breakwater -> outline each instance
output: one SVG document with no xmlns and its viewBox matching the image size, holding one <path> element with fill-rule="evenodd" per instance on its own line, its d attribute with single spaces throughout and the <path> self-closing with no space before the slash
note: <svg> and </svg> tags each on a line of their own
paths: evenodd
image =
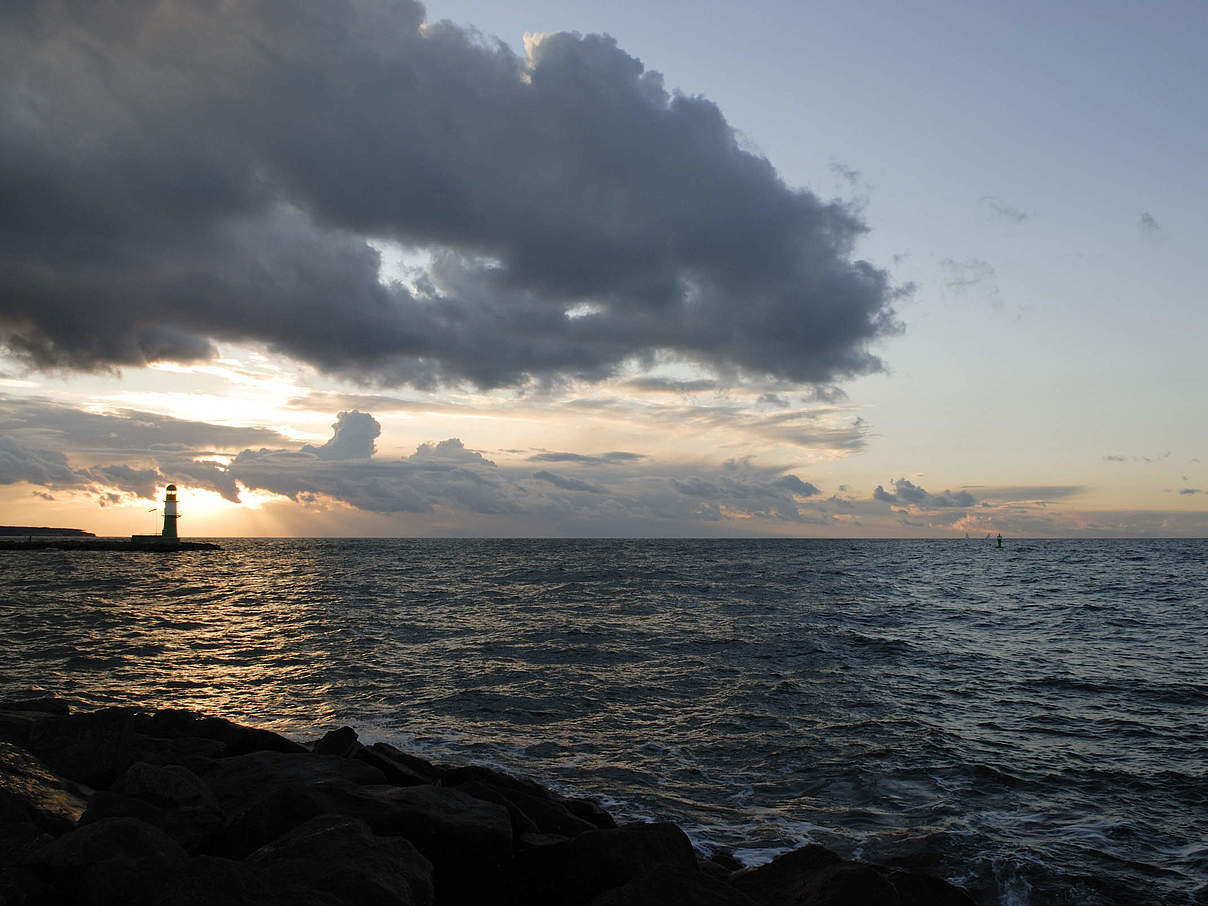
<svg viewBox="0 0 1208 906">
<path fill-rule="evenodd" d="M 160 540 L 153 535 L 151 540 L 92 538 L 73 536 L 30 536 L 25 538 L 15 537 L 0 537 L 0 551 L 29 551 L 52 550 L 85 551 L 125 551 L 162 552 L 200 550 L 221 550 L 220 546 L 212 542 L 198 541 Z"/>
<path fill-rule="evenodd" d="M 620 824 L 594 800 L 561 796 L 533 781 L 481 766 L 438 765 L 384 743 L 362 744 L 353 728 L 335 728 L 308 746 L 275 733 L 184 710 L 140 711 L 121 707 L 74 713 L 57 698 L 0 703 L 0 875 L 0 902 L 13 906 L 50 903 L 126 904 L 247 903 L 378 904 L 382 906 L 441 906 L 490 903 L 542 906 L 608 906 L 677 903 L 723 906 L 780 906 L 815 903 L 839 906 L 968 906 L 973 903 L 960 888 L 925 874 L 846 860 L 820 846 L 805 846 L 758 868 L 745 868 L 728 852 L 697 853 L 680 827 L 663 821 Z"/>
</svg>

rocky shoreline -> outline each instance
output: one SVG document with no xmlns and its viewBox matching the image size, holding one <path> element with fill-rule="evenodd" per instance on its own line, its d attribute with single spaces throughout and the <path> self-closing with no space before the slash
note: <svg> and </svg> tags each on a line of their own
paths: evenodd
<svg viewBox="0 0 1208 906">
<path fill-rule="evenodd" d="M 758 868 L 745 868 L 727 853 L 698 854 L 682 830 L 670 823 L 618 823 L 593 800 L 563 797 L 532 781 L 484 767 L 437 765 L 384 743 L 362 744 L 354 730 L 341 726 L 307 746 L 271 732 L 184 710 L 143 711 L 125 708 L 75 712 L 60 699 L 0 702 L 0 906 L 47 904 L 178 906 L 237 904 L 412 906 L 478 904 L 601 906 L 676 904 L 701 906 L 968 906 L 974 902 L 956 886 L 931 876 L 847 860 L 819 846 L 805 846 Z"/>
</svg>

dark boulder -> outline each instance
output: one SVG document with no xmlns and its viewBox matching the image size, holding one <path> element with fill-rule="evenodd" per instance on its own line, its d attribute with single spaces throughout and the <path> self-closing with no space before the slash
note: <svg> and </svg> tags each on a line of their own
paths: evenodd
<svg viewBox="0 0 1208 906">
<path fill-rule="evenodd" d="M 337 756 L 267 751 L 259 751 L 218 760 L 202 778 L 213 793 L 225 813 L 229 815 L 275 790 L 301 783 L 347 782 L 353 784 L 380 784 L 386 782 L 382 772 L 367 764 Z"/>
<path fill-rule="evenodd" d="M 579 906 L 607 891 L 638 880 L 655 869 L 677 869 L 693 874 L 697 873 L 696 859 L 690 841 L 677 826 L 667 823 L 635 823 L 609 829 L 592 830 L 562 843 L 531 849 L 518 854 L 514 900 L 518 903 L 530 903 L 536 906 Z"/>
<path fill-rule="evenodd" d="M 506 884 L 512 853 L 512 830 L 509 814 L 503 806 L 483 801 L 460 792 L 429 785 L 402 787 L 334 782 L 315 784 L 298 783 L 278 788 L 235 815 L 223 833 L 226 854 L 237 857 L 280 838 L 319 815 L 341 815 L 361 819 L 377 836 L 406 838 L 434 865 L 436 892 L 441 903 L 473 902 Z"/>
<path fill-rule="evenodd" d="M 167 709 L 142 717 L 137 728 L 148 736 L 171 739 L 186 737 L 210 739 L 223 743 L 225 758 L 256 752 L 304 753 L 308 750 L 299 743 L 267 730 L 239 725 L 223 718 L 203 716 L 191 711 L 182 709 Z"/>
<path fill-rule="evenodd" d="M 769 906 L 778 906 L 803 902 L 817 875 L 824 870 L 842 863 L 841 856 L 819 845 L 808 845 L 779 856 L 769 863 L 737 872 L 732 879 L 735 886 L 754 899 Z"/>
<path fill-rule="evenodd" d="M 570 813 L 583 820 L 588 822 L 598 828 L 604 829 L 617 827 L 617 823 L 609 813 L 600 806 L 598 802 L 587 798 L 565 798 L 561 800 L 563 805 Z"/>
<path fill-rule="evenodd" d="M 70 711 L 70 706 L 67 701 L 51 696 L 38 696 L 29 698 L 9 699 L 0 702 L 0 712 L 30 712 L 43 715 L 67 715 Z"/>
<path fill-rule="evenodd" d="M 211 840 L 225 820 L 213 793 L 197 776 L 184 767 L 173 765 L 151 765 L 137 761 L 113 785 L 111 790 L 97 792 L 90 801 L 87 810 L 80 821 L 84 824 L 115 817 L 131 817 L 140 819 L 159 828 L 190 852 L 198 853 L 208 849 Z"/>
<path fill-rule="evenodd" d="M 513 787 L 502 788 L 484 780 L 469 780 L 458 784 L 455 788 L 477 798 L 502 804 L 512 813 L 514 831 L 518 834 L 535 832 L 573 837 L 588 831 L 598 829 L 595 825 L 572 814 L 561 801 L 554 799 L 550 794 L 534 795 L 523 788 Z"/>
<path fill-rule="evenodd" d="M 49 891 L 53 891 L 64 902 L 94 906 L 151 904 L 165 882 L 187 864 L 189 858 L 182 848 L 158 829 L 137 819 L 115 818 L 79 827 L 46 845 L 25 859 L 22 867 Z"/>
<path fill-rule="evenodd" d="M 476 781 L 470 781 L 457 786 L 458 791 L 474 797 L 483 801 L 495 803 L 505 807 L 508 811 L 511 822 L 513 837 L 517 839 L 543 833 L 532 819 L 525 815 L 523 811 L 509 800 L 502 792 L 486 784 Z"/>
<path fill-rule="evenodd" d="M 332 895 L 352 906 L 371 904 L 378 906 L 431 906 L 434 896 L 432 864 L 408 841 L 400 837 L 376 837 L 362 820 L 343 816 L 323 815 L 310 820 L 254 853 L 246 862 L 266 876 L 286 882 L 301 883 Z"/>
<path fill-rule="evenodd" d="M 53 773 L 50 769 L 30 753 L 10 743 L 0 742 L 0 821 L 17 824 L 28 823 L 52 835 L 61 834 L 73 829 L 85 809 L 87 791 Z"/>
<path fill-rule="evenodd" d="M 890 872 L 888 879 L 898 893 L 902 906 L 975 906 L 975 901 L 967 892 L 943 879 L 930 875 L 915 872 L 898 870 Z"/>
<path fill-rule="evenodd" d="M 972 901 L 962 890 L 940 879 L 841 859 L 838 855 L 820 846 L 810 845 L 782 855 L 766 865 L 735 873 L 732 877 L 733 885 L 764 906 L 877 906 L 968 906 Z"/>
<path fill-rule="evenodd" d="M 760 906 L 725 880 L 700 872 L 687 870 L 681 866 L 659 866 L 640 878 L 606 892 L 591 900 L 589 906 L 666 906 L 671 903 L 677 906 Z"/>
<path fill-rule="evenodd" d="M 134 761 L 134 711 L 126 708 L 104 708 L 96 711 L 50 717 L 34 721 L 25 728 L 24 740 L 13 740 L 36 755 L 57 773 L 73 781 L 97 788 L 106 787 Z"/>
<path fill-rule="evenodd" d="M 357 733 L 352 727 L 344 726 L 327 733 L 312 747 L 312 751 L 317 754 L 337 755 L 343 757 L 354 757 L 362 746 L 359 742 Z"/>
<path fill-rule="evenodd" d="M 153 906 L 348 906 L 347 902 L 330 893 L 287 879 L 268 875 L 245 863 L 212 856 L 200 856 L 166 882 L 153 902 Z"/>
<path fill-rule="evenodd" d="M 419 785 L 438 781 L 441 775 L 441 770 L 424 759 L 403 752 L 388 744 L 379 742 L 367 747 L 363 746 L 357 749 L 353 757 L 382 771 L 388 782 L 400 786 Z"/>
</svg>

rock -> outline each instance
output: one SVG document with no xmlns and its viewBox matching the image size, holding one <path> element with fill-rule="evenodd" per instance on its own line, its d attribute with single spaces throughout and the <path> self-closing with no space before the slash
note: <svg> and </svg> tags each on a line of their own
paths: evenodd
<svg viewBox="0 0 1208 906">
<path fill-rule="evenodd" d="M 244 863 L 211 856 L 201 856 L 164 884 L 152 906 L 347 906 L 346 902 L 329 893 L 290 880 L 270 876 Z"/>
<path fill-rule="evenodd" d="M 477 904 L 498 900 L 507 883 L 512 858 L 512 836 L 510 819 L 506 809 L 496 804 L 483 802 L 458 791 L 428 785 L 401 788 L 391 787 L 363 790 L 379 797 L 391 806 L 389 818 L 376 826 L 370 822 L 376 834 L 404 836 L 434 864 L 436 899 L 444 906 L 451 904 Z"/>
<path fill-rule="evenodd" d="M 115 818 L 79 827 L 30 855 L 23 864 L 43 883 L 69 902 L 101 906 L 107 904 L 136 906 L 153 902 L 163 884 L 189 861 L 181 847 L 156 828 L 137 819 Z"/>
<path fill-rule="evenodd" d="M 400 786 L 416 785 L 437 782 L 442 772 L 430 763 L 421 758 L 402 752 L 387 744 L 378 742 L 368 747 L 360 747 L 353 757 L 381 770 L 389 783 Z"/>
<path fill-rule="evenodd" d="M 324 783 L 343 781 L 354 784 L 380 784 L 386 782 L 383 773 L 370 765 L 337 756 L 311 754 L 306 752 L 296 754 L 260 751 L 219 760 L 202 779 L 214 794 L 223 811 L 229 815 L 275 790 L 301 783 Z"/>
<path fill-rule="evenodd" d="M 58 776 L 30 753 L 10 743 L 0 742 L 0 820 L 9 823 L 21 824 L 27 822 L 52 835 L 65 833 L 74 827 L 86 808 L 86 791 Z"/>
<path fill-rule="evenodd" d="M 226 752 L 226 744 L 218 740 L 196 737 L 184 737 L 168 738 L 154 737 L 136 732 L 133 745 L 133 753 L 135 760 L 149 764 L 182 766 L 199 775 L 208 771 L 215 761 L 223 757 Z"/>
<path fill-rule="evenodd" d="M 508 811 L 514 839 L 518 839 L 542 833 L 534 821 L 527 816 L 502 793 L 493 787 L 477 781 L 470 781 L 456 787 L 459 791 L 482 801 L 495 803 L 504 806 Z"/>
<path fill-rule="evenodd" d="M 346 726 L 329 732 L 313 746 L 312 751 L 317 754 L 337 755 L 343 757 L 353 757 L 361 747 L 356 731 L 350 727 Z"/>
<path fill-rule="evenodd" d="M 697 874 L 695 854 L 687 837 L 677 826 L 667 823 L 638 823 L 586 832 L 566 842 L 529 850 L 518 855 L 516 901 L 543 906 L 580 906 L 605 892 L 637 880 L 657 868 L 679 869 L 690 874 Z"/>
<path fill-rule="evenodd" d="M 32 712 L 45 715 L 66 715 L 71 711 L 68 701 L 51 696 L 39 696 L 30 698 L 16 699 L 10 699 L 0 702 L 0 711 L 25 712 Z"/>
<path fill-rule="evenodd" d="M 823 870 L 841 863 L 842 859 L 836 853 L 817 845 L 808 845 L 779 856 L 771 862 L 754 868 L 745 869 L 733 875 L 732 880 L 735 886 L 756 901 L 773 906 L 803 902 L 803 898 L 815 876 Z"/>
<path fill-rule="evenodd" d="M 369 903 L 379 906 L 431 906 L 434 900 L 433 866 L 411 843 L 400 837 L 377 838 L 362 820 L 342 816 L 324 815 L 312 819 L 254 853 L 247 861 L 268 877 L 305 884 L 332 895 L 352 906 Z"/>
<path fill-rule="evenodd" d="M 574 815 L 592 824 L 598 828 L 604 829 L 617 827 L 617 823 L 608 812 L 603 809 L 596 801 L 585 798 L 568 798 L 560 800 L 564 807 Z"/>
<path fill-rule="evenodd" d="M 889 880 L 897 892 L 902 906 L 975 906 L 975 902 L 970 895 L 958 887 L 940 878 L 915 872 L 897 870 L 889 873 Z"/>
<path fill-rule="evenodd" d="M 106 708 L 96 711 L 42 719 L 29 725 L 25 741 L 17 743 L 39 757 L 57 773 L 71 780 L 96 788 L 104 788 L 133 762 L 134 711 L 123 708 Z"/>
<path fill-rule="evenodd" d="M 159 828 L 190 852 L 199 853 L 208 849 L 211 839 L 225 821 L 215 798 L 208 787 L 192 772 L 181 766 L 162 766 L 136 762 L 116 781 L 110 791 L 100 791 L 93 796 L 80 822 L 86 824 L 109 818 L 122 817 L 138 818 Z"/>
<path fill-rule="evenodd" d="M 571 814 L 562 803 L 547 796 L 538 797 L 514 788 L 505 790 L 478 779 L 459 783 L 455 788 L 477 798 L 501 804 L 508 808 L 512 818 L 513 830 L 515 835 L 534 833 L 556 834 L 571 837 L 597 828 L 592 824 Z"/>
<path fill-rule="evenodd" d="M 820 846 L 811 845 L 782 855 L 766 865 L 736 873 L 732 877 L 733 885 L 753 899 L 768 906 L 782 906 L 786 904 L 809 904 L 813 906 L 970 906 L 972 900 L 963 891 L 943 880 L 911 872 L 888 869 L 859 862 L 844 861 L 836 854 Z"/>
<path fill-rule="evenodd" d="M 713 850 L 707 857 L 706 862 L 710 865 L 715 866 L 724 871 L 730 873 L 743 870 L 746 867 L 730 850 L 722 848 Z"/>
<path fill-rule="evenodd" d="M 223 718 L 206 717 L 185 709 L 168 709 L 153 713 L 140 721 L 139 730 L 149 736 L 164 738 L 194 737 L 215 740 L 224 744 L 224 757 L 231 757 L 256 752 L 304 753 L 308 750 L 300 744 L 270 731 L 239 725 Z"/>
<path fill-rule="evenodd" d="M 431 786 L 398 787 L 387 785 L 358 786 L 349 783 L 297 784 L 275 790 L 232 818 L 223 835 L 230 855 L 240 855 L 278 838 L 318 815 L 342 815 L 361 819 L 379 836 L 405 837 L 434 865 L 437 897 L 442 904 L 472 902 L 505 884 L 512 855 L 512 832 L 509 814 L 503 806 L 485 802 L 458 791 Z"/>
<path fill-rule="evenodd" d="M 538 797 L 552 798 L 552 794 L 545 788 L 533 781 L 482 766 L 470 765 L 446 769 L 440 777 L 441 786 L 454 787 L 470 781 L 478 781 L 502 790 Z"/>
<path fill-rule="evenodd" d="M 448 770 L 441 776 L 440 785 L 464 790 L 479 798 L 499 802 L 523 814 L 528 821 L 521 823 L 521 833 L 537 832 L 559 834 L 571 837 L 598 828 L 596 824 L 572 813 L 565 802 L 535 782 L 483 767 L 467 766 Z"/>
<path fill-rule="evenodd" d="M 113 785 L 112 792 L 136 797 L 165 808 L 192 809 L 203 809 L 217 812 L 219 808 L 218 802 L 209 788 L 196 774 L 186 768 L 175 765 L 154 765 L 136 761 Z"/>
<path fill-rule="evenodd" d="M 591 900 L 589 906 L 666 906 L 671 903 L 677 906 L 760 906 L 758 904 L 725 881 L 696 871 L 689 871 L 681 867 L 662 866 L 654 869 L 638 879 L 606 892 Z"/>
</svg>

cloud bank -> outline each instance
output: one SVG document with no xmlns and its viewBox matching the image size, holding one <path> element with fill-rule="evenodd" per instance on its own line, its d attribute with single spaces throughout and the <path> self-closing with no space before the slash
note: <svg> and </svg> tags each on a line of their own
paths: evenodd
<svg viewBox="0 0 1208 906">
<path fill-rule="evenodd" d="M 0 339 L 12 353 L 38 368 L 96 369 L 211 358 L 217 341 L 254 341 L 331 373 L 388 385 L 472 384 L 485 388 L 606 377 L 627 363 L 675 359 L 718 370 L 815 384 L 879 369 L 868 344 L 896 330 L 892 307 L 896 292 L 885 272 L 852 257 L 853 243 L 866 228 L 853 209 L 786 186 L 768 161 L 742 149 L 719 109 L 705 98 L 667 92 L 660 77 L 603 35 L 553 34 L 532 42 L 527 56 L 448 23 L 425 24 L 423 6 L 413 2 L 293 3 L 289 2 L 88 4 L 49 0 L 0 6 Z M 379 282 L 380 255 L 369 241 L 394 241 L 430 256 L 403 284 Z"/>
</svg>

